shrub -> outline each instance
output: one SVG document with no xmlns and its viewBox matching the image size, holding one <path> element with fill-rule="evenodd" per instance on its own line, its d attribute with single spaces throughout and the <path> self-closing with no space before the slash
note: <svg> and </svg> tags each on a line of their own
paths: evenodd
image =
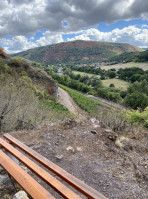
<svg viewBox="0 0 148 199">
<path fill-rule="evenodd" d="M 100 78 L 101 80 L 105 80 L 105 76 L 101 76 Z"/>
<path fill-rule="evenodd" d="M 97 95 L 104 98 L 107 98 L 107 89 L 105 88 L 100 88 L 98 89 L 97 90 Z"/>
<path fill-rule="evenodd" d="M 139 107 L 143 109 L 144 110 L 148 105 L 148 96 L 143 93 L 135 91 L 136 92 L 130 93 L 132 94 L 127 94 L 127 95 L 124 100 L 125 104 L 128 106 L 132 107 L 133 109 L 137 109 Z"/>
<path fill-rule="evenodd" d="M 121 97 L 119 93 L 112 92 L 108 92 L 107 95 L 107 99 L 108 99 L 115 102 L 120 102 L 122 100 Z"/>
<path fill-rule="evenodd" d="M 23 58 L 19 57 L 14 57 L 10 59 L 8 65 L 12 67 L 19 68 L 23 67 L 25 65 L 29 64 L 29 62 L 26 62 L 28 61 Z"/>
<path fill-rule="evenodd" d="M 108 74 L 109 78 L 111 79 L 116 77 L 116 72 L 112 71 L 109 71 Z"/>
<path fill-rule="evenodd" d="M 109 88 L 110 87 L 115 87 L 115 85 L 114 84 L 110 84 Z"/>
<path fill-rule="evenodd" d="M 10 67 L 7 65 L 7 61 L 5 59 L 1 58 L 0 59 L 0 74 L 6 73 L 10 73 L 11 71 Z"/>
<path fill-rule="evenodd" d="M 127 118 L 130 123 L 142 123 L 147 129 L 148 127 L 148 107 L 146 107 L 142 113 L 140 110 L 133 111 L 135 110 L 131 111 L 127 111 L 126 114 Z"/>
</svg>

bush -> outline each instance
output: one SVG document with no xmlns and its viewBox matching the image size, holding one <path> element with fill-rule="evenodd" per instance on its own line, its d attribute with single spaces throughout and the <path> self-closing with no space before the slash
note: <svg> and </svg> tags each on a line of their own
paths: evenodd
<svg viewBox="0 0 148 199">
<path fill-rule="evenodd" d="M 6 73 L 10 73 L 11 71 L 10 67 L 7 65 L 7 61 L 5 59 L 1 58 L 0 59 L 0 74 Z"/>
<path fill-rule="evenodd" d="M 29 64 L 29 62 L 27 62 L 27 60 L 23 58 L 19 57 L 15 57 L 11 58 L 8 64 L 8 65 L 12 67 L 19 68 L 23 67 L 25 65 Z"/>
<path fill-rule="evenodd" d="M 112 92 L 108 92 L 107 95 L 107 99 L 108 99 L 115 102 L 120 102 L 122 99 L 119 93 Z"/>
<path fill-rule="evenodd" d="M 145 126 L 144 127 L 148 128 L 148 107 L 146 107 L 143 112 L 139 111 L 140 110 L 132 111 L 127 111 L 126 116 L 129 122 L 132 123 L 141 123 Z"/>
<path fill-rule="evenodd" d="M 115 87 L 115 85 L 114 84 L 110 84 L 109 88 L 110 87 Z"/>
<path fill-rule="evenodd" d="M 100 78 L 101 80 L 105 80 L 105 76 L 101 76 Z"/>
<path fill-rule="evenodd" d="M 132 107 L 133 109 L 137 109 L 139 107 L 144 110 L 148 105 L 148 96 L 143 93 L 136 91 L 132 93 L 127 95 L 124 100 L 125 104 L 128 106 Z"/>
<path fill-rule="evenodd" d="M 111 79 L 116 77 L 116 72 L 112 71 L 109 71 L 108 74 L 109 78 Z"/>
<path fill-rule="evenodd" d="M 103 98 L 107 98 L 107 89 L 105 88 L 100 88 L 98 89 L 97 90 L 97 95 Z"/>
</svg>

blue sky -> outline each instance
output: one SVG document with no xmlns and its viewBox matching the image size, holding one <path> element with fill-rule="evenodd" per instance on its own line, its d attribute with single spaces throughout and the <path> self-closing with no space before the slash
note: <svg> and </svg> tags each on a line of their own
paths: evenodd
<svg viewBox="0 0 148 199">
<path fill-rule="evenodd" d="M 79 40 L 105 41 L 110 42 L 114 42 L 127 43 L 146 48 L 148 47 L 148 1 L 138 0 L 121 0 L 119 1 L 111 0 L 49 0 L 4 0 L 0 2 L 0 46 L 4 47 L 5 51 L 9 53 L 13 53 L 23 51 L 31 48 L 68 41 Z"/>
</svg>

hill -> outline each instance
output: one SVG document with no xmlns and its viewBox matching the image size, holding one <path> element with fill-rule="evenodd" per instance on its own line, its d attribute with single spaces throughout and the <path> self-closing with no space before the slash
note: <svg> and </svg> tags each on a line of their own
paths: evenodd
<svg viewBox="0 0 148 199">
<path fill-rule="evenodd" d="M 70 113 L 67 108 L 56 102 L 55 98 L 57 97 L 58 88 L 55 81 L 45 72 L 38 68 L 34 68 L 32 63 L 22 58 L 18 57 L 11 58 L 4 53 L 1 47 L 0 54 L 0 133 L 15 130 L 28 129 L 32 129 L 42 125 L 57 121 L 62 120 L 66 117 L 70 117 Z"/>
<path fill-rule="evenodd" d="M 143 50 L 135 46 L 128 44 L 118 43 L 104 42 L 86 41 L 79 41 L 65 42 L 57 44 L 40 47 L 32 49 L 12 55 L 14 56 L 18 56 L 23 57 L 27 59 L 46 64 L 50 64 L 69 63 L 88 63 L 101 62 L 105 60 L 125 52 L 135 52 Z"/>
<path fill-rule="evenodd" d="M 144 50 L 146 51 L 138 52 L 125 52 L 119 55 L 112 57 L 107 60 L 106 61 L 113 64 L 120 63 L 136 62 L 148 62 L 148 50 Z"/>
<path fill-rule="evenodd" d="M 140 53 L 136 56 L 134 57 L 134 61 L 137 62 L 148 62 L 148 50 L 147 50 L 145 51 L 144 51 Z"/>
</svg>

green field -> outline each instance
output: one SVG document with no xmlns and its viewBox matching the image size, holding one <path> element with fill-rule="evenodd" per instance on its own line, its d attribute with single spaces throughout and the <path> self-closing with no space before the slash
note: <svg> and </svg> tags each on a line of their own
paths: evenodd
<svg viewBox="0 0 148 199">
<path fill-rule="evenodd" d="M 73 73 L 77 75 L 78 74 L 82 75 L 80 76 L 88 75 L 89 77 L 96 76 L 100 78 L 100 75 L 97 75 L 84 72 L 77 71 L 73 71 Z"/>
<path fill-rule="evenodd" d="M 121 69 L 119 68 L 124 68 L 122 69 L 126 68 L 130 68 L 135 67 L 142 68 L 144 70 L 148 70 L 148 63 L 141 63 L 129 62 L 131 63 L 127 63 L 121 64 L 122 63 L 113 65 L 105 66 L 101 66 L 101 69 L 110 70 L 108 69 L 113 69 L 113 68 L 117 70 Z"/>
<path fill-rule="evenodd" d="M 105 79 L 107 80 L 102 80 L 104 86 L 108 87 L 111 85 L 109 84 L 114 84 L 115 85 L 115 89 L 116 88 L 123 91 L 124 90 L 126 90 L 130 84 L 130 83 L 127 82 L 119 79 Z M 83 76 L 84 75 L 88 75 L 89 77 L 94 76 L 96 76 L 100 78 L 100 76 L 98 75 L 88 73 L 84 72 L 77 71 L 73 71 L 75 75 L 76 74 L 79 74 Z"/>
<path fill-rule="evenodd" d="M 105 79 L 107 80 L 102 80 L 104 86 L 108 87 L 111 85 L 109 84 L 114 84 L 115 85 L 115 89 L 116 88 L 123 91 L 124 90 L 126 90 L 130 84 L 130 83 L 127 82 L 119 79 Z"/>
</svg>

